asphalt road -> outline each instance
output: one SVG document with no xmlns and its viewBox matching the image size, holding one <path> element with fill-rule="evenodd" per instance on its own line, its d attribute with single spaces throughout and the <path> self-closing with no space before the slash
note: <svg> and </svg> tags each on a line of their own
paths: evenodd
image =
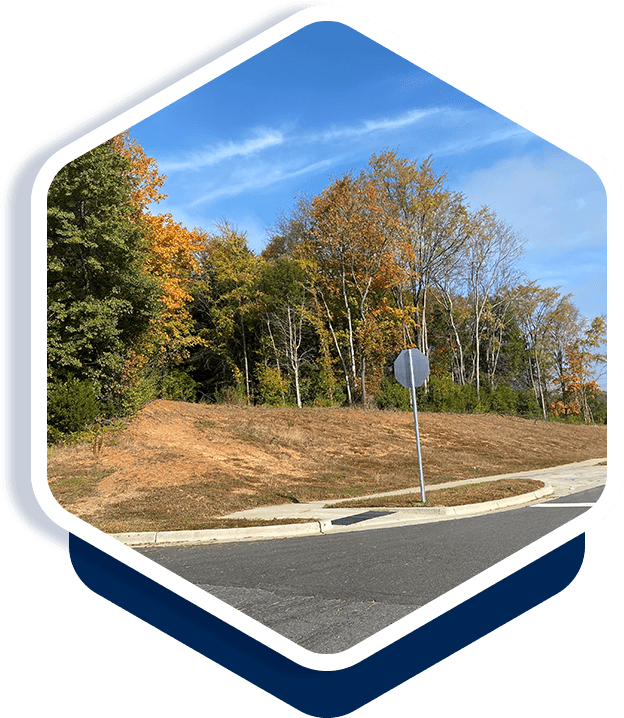
<svg viewBox="0 0 624 718">
<path fill-rule="evenodd" d="M 153 560 L 307 649 L 320 653 L 332 653 L 345 650 L 576 517 L 590 507 L 567 505 L 592 503 L 598 500 L 602 486 L 536 505 L 474 517 L 383 529 L 248 543 L 234 543 L 176 547 L 153 547 L 137 549 Z"/>
</svg>

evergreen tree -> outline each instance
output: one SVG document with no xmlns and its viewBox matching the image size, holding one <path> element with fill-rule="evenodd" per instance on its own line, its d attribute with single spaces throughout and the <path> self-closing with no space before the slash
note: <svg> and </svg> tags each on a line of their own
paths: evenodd
<svg viewBox="0 0 624 718">
<path fill-rule="evenodd" d="M 128 160 L 116 152 L 109 140 L 66 165 L 52 181 L 48 194 L 48 378 L 54 382 L 65 381 L 71 378 L 92 383 L 97 394 L 110 409 L 120 393 L 124 364 L 133 343 L 146 329 L 157 310 L 157 284 L 142 269 L 144 234 L 137 221 L 137 210 L 132 201 L 132 179 Z"/>
</svg>

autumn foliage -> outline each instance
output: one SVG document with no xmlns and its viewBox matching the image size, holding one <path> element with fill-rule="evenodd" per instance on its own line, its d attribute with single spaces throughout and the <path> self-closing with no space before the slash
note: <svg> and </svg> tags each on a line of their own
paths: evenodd
<svg viewBox="0 0 624 718">
<path fill-rule="evenodd" d="M 447 172 L 436 173 L 432 158 L 414 162 L 390 150 L 372 155 L 366 169 L 330 179 L 326 188 L 315 197 L 298 196 L 292 211 L 279 216 L 262 253 L 250 250 L 245 234 L 224 220 L 210 231 L 186 228 L 170 214 L 155 211 L 165 196 L 165 179 L 152 159 L 126 131 L 69 164 L 56 177 L 50 188 L 48 218 L 48 319 L 49 387 L 59 407 L 77 382 L 96 397 L 103 416 L 131 413 L 153 397 L 286 405 L 350 405 L 409 408 L 409 395 L 392 378 L 392 362 L 402 348 L 416 346 L 430 358 L 431 378 L 418 391 L 419 407 L 437 410 L 518 412 L 524 415 L 584 420 L 607 419 L 597 378 L 605 362 L 606 322 L 601 316 L 589 323 L 557 288 L 544 288 L 523 279 L 517 265 L 524 239 L 486 207 L 472 209 L 464 196 L 447 188 Z"/>
<path fill-rule="evenodd" d="M 143 363 L 148 359 L 165 364 L 178 363 L 188 355 L 188 348 L 199 343 L 198 337 L 192 335 L 192 322 L 189 308 L 192 298 L 189 290 L 192 276 L 198 267 L 196 258 L 207 236 L 199 229 L 189 230 L 180 223 L 175 222 L 170 214 L 152 214 L 151 206 L 167 197 L 161 190 L 166 176 L 160 174 L 154 159 L 146 155 L 139 144 L 126 133 L 113 139 L 115 149 L 130 161 L 133 186 L 132 200 L 137 209 L 137 222 L 144 231 L 144 255 L 143 268 L 146 273 L 157 281 L 160 291 L 159 301 L 160 311 L 153 317 L 149 331 L 140 350 Z M 135 354 L 134 361 L 140 361 Z"/>
</svg>

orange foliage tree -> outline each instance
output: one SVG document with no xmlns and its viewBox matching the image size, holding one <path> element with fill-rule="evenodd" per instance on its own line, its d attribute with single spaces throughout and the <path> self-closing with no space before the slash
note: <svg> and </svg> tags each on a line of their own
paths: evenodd
<svg viewBox="0 0 624 718">
<path fill-rule="evenodd" d="M 372 362 L 370 380 L 374 389 L 375 378 L 381 378 L 379 339 L 382 335 L 390 342 L 399 335 L 391 330 L 381 335 L 372 327 L 395 320 L 400 328 L 408 320 L 405 312 L 398 309 L 388 311 L 386 297 L 391 287 L 406 280 L 405 262 L 397 262 L 397 257 L 409 251 L 403 224 L 394 205 L 385 201 L 378 187 L 364 172 L 355 178 L 349 173 L 335 181 L 312 202 L 312 231 L 308 242 L 311 253 L 319 272 L 319 290 L 323 297 L 331 321 L 331 308 L 335 306 L 335 315 L 342 315 L 344 322 L 341 333 L 345 346 L 345 355 L 349 359 L 343 362 L 348 395 L 351 396 L 350 386 L 358 387 L 362 402 L 367 406 L 367 372 Z M 397 348 L 386 345 L 386 354 Z"/>
<path fill-rule="evenodd" d="M 559 386 L 561 393 L 561 399 L 551 402 L 549 409 L 556 417 L 582 416 L 586 424 L 593 421 L 589 400 L 595 398 L 600 389 L 596 380 L 590 378 L 592 366 L 606 363 L 606 355 L 596 350 L 606 343 L 606 322 L 604 316 L 594 318 L 589 327 L 585 326 L 581 336 L 566 346 L 565 351 L 565 358 L 562 369 L 554 380 L 555 384 Z"/>
<path fill-rule="evenodd" d="M 152 214 L 151 207 L 166 197 L 162 189 L 166 176 L 161 174 L 154 159 L 146 155 L 142 147 L 126 132 L 115 137 L 112 142 L 114 150 L 129 160 L 131 167 L 132 201 L 136 210 L 135 222 L 143 229 L 143 270 L 151 277 L 157 280 L 160 290 L 160 312 L 152 321 L 148 330 L 134 348 L 126 368 L 126 381 L 131 386 L 137 384 L 150 373 L 152 385 L 156 376 L 156 385 L 150 391 L 159 391 L 162 387 L 162 381 L 170 369 L 187 357 L 189 348 L 202 340 L 192 333 L 193 324 L 189 308 L 192 298 L 189 290 L 192 274 L 198 270 L 197 257 L 206 239 L 206 235 L 198 229 L 189 230 L 179 223 L 175 222 L 170 214 Z"/>
</svg>

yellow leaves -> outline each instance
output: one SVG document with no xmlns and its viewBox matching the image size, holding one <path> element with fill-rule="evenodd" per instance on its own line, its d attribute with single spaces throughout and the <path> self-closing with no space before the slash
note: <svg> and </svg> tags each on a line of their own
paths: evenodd
<svg viewBox="0 0 624 718">
<path fill-rule="evenodd" d="M 162 314 L 153 321 L 152 328 L 154 346 L 160 344 L 159 353 L 168 353 L 172 359 L 177 360 L 186 355 L 188 346 L 202 342 L 196 338 L 191 338 L 192 322 L 188 306 L 192 300 L 189 290 L 192 273 L 198 269 L 196 256 L 202 247 L 206 236 L 197 229 L 189 230 L 179 223 L 174 222 L 170 214 L 161 215 L 145 215 L 143 219 L 147 230 L 145 241 L 146 249 L 144 265 L 147 273 L 160 280 Z"/>
<path fill-rule="evenodd" d="M 312 206 L 312 252 L 330 284 L 337 277 L 347 278 L 356 285 L 376 289 L 382 289 L 405 279 L 405 271 L 397 259 L 404 249 L 405 230 L 394 207 L 384 201 L 378 189 L 372 181 L 363 175 L 357 178 L 348 174 L 336 181 L 314 199 Z"/>
<path fill-rule="evenodd" d="M 182 224 L 174 222 L 170 214 L 161 215 L 146 215 L 143 220 L 147 229 L 146 244 L 147 248 L 146 267 L 151 275 L 163 277 L 178 277 L 187 276 L 198 268 L 196 256 L 203 246 L 206 235 L 197 229 L 191 230 L 186 229 Z"/>
<path fill-rule="evenodd" d="M 145 155 L 144 150 L 135 139 L 131 139 L 127 130 L 125 133 L 118 135 L 112 139 L 112 146 L 115 152 L 125 157 L 130 161 L 132 168 L 131 177 L 133 184 L 132 197 L 135 204 L 140 212 L 147 212 L 151 202 L 158 202 L 167 196 L 160 191 L 167 176 L 159 174 L 158 168 L 154 159 Z"/>
<path fill-rule="evenodd" d="M 198 229 L 189 230 L 179 223 L 175 222 L 170 214 L 151 215 L 150 205 L 166 197 L 161 190 L 166 176 L 159 173 L 155 160 L 147 156 L 141 146 L 126 132 L 115 137 L 111 142 L 114 151 L 129 160 L 131 166 L 130 177 L 133 186 L 132 199 L 137 209 L 137 222 L 145 232 L 143 247 L 143 269 L 150 276 L 158 280 L 161 291 L 160 301 L 161 311 L 152 321 L 149 329 L 140 346 L 136 348 L 134 362 L 147 362 L 147 357 L 165 357 L 169 360 L 177 361 L 184 357 L 190 345 L 200 343 L 200 339 L 191 336 L 192 319 L 188 308 L 192 298 L 189 292 L 191 276 L 198 268 L 196 256 L 202 249 L 206 236 Z"/>
<path fill-rule="evenodd" d="M 561 374 L 553 379 L 554 384 L 560 386 L 562 396 L 561 400 L 550 402 L 549 411 L 557 417 L 563 416 L 584 414 L 586 422 L 591 416 L 591 412 L 588 407 L 587 400 L 596 396 L 600 389 L 596 381 L 588 379 L 587 373 L 588 369 L 587 362 L 589 358 L 583 350 L 584 341 L 579 340 L 565 346 L 565 362 L 561 369 Z"/>
</svg>

